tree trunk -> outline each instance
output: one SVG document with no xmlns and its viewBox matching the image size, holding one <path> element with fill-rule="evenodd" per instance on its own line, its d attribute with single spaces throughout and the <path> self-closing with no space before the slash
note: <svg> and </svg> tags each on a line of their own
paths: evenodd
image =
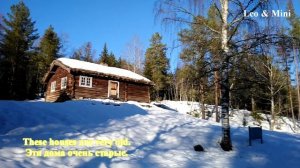
<svg viewBox="0 0 300 168">
<path fill-rule="evenodd" d="M 221 113 L 222 111 L 221 119 L 223 135 L 221 143 L 221 147 L 226 151 L 232 150 L 231 140 L 230 136 L 230 132 L 229 115 L 229 85 L 228 72 L 228 68 L 224 70 L 223 70 L 221 82 L 221 108 L 222 106 Z"/>
<path fill-rule="evenodd" d="M 205 112 L 204 103 L 205 99 L 204 92 L 204 84 L 202 83 L 200 83 L 200 93 L 201 107 L 202 119 L 205 119 Z"/>
<path fill-rule="evenodd" d="M 255 112 L 255 108 L 256 104 L 255 106 L 255 101 L 253 97 L 253 94 L 251 97 L 251 111 L 254 112 Z"/>
<path fill-rule="evenodd" d="M 180 83 L 180 88 L 179 95 L 180 93 L 179 97 L 180 101 L 182 101 L 183 95 L 182 96 L 183 92 L 183 78 Z"/>
<path fill-rule="evenodd" d="M 295 118 L 293 103 L 291 90 L 292 90 L 291 88 L 290 77 L 288 69 L 288 62 L 286 56 L 284 55 L 286 59 L 285 58 L 285 62 L 286 70 L 285 70 L 287 79 L 286 83 L 288 88 L 288 97 L 290 108 L 290 110 L 289 110 L 292 115 L 293 125 L 295 128 Z"/>
<path fill-rule="evenodd" d="M 271 114 L 270 129 L 273 130 L 274 130 L 275 120 L 276 120 L 275 117 L 276 113 L 275 115 L 275 108 L 274 99 L 274 95 L 272 95 L 271 98 Z"/>
<path fill-rule="evenodd" d="M 223 64 L 224 64 L 222 71 L 221 82 L 221 96 L 222 116 L 222 129 L 223 135 L 222 140 L 220 145 L 224 151 L 228 151 L 232 150 L 231 138 L 230 135 L 229 114 L 229 62 L 229 58 L 228 37 L 228 27 L 227 23 L 228 13 L 228 0 L 220 0 L 222 9 L 221 14 L 222 12 L 222 18 L 221 39 L 221 47 L 225 57 Z"/>
<path fill-rule="evenodd" d="M 294 63 L 296 72 L 295 76 L 296 76 L 297 95 L 298 105 L 298 120 L 300 120 L 300 93 L 299 82 L 299 78 L 298 74 L 299 76 L 298 62 L 298 58 L 296 54 L 296 50 L 294 45 L 293 46 Z"/>
<path fill-rule="evenodd" d="M 293 102 L 292 98 L 291 87 L 289 83 L 288 85 L 289 98 L 290 106 L 290 111 L 292 115 L 293 125 L 294 129 L 296 125 L 295 122 L 295 116 L 293 108 Z M 288 79 L 289 81 L 289 76 Z"/>
<path fill-rule="evenodd" d="M 275 106 L 274 99 L 275 95 L 274 91 L 273 78 L 273 70 L 272 66 L 269 73 L 270 77 L 270 92 L 271 96 L 270 100 L 271 106 L 271 117 L 270 126 L 270 130 L 274 130 L 275 120 L 276 120 L 275 115 L 276 117 L 275 110 Z"/>
<path fill-rule="evenodd" d="M 214 76 L 215 82 L 214 81 L 215 85 L 215 106 L 216 118 L 216 122 L 220 122 L 220 118 L 218 106 L 219 106 L 219 91 L 220 93 L 219 88 L 219 76 L 218 71 L 215 71 L 214 74 L 215 78 Z"/>
<path fill-rule="evenodd" d="M 234 84 L 233 82 L 230 86 L 229 91 L 229 111 L 231 107 L 232 110 L 232 97 L 231 90 L 233 89 L 234 85 Z"/>
<path fill-rule="evenodd" d="M 282 97 L 281 99 L 281 94 L 279 94 L 278 97 L 278 112 L 281 113 L 282 109 L 282 99 L 281 101 Z"/>
</svg>

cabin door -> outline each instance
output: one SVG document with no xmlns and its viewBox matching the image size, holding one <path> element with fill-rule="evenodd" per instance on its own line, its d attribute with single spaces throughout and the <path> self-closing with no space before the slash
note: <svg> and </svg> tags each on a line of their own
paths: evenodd
<svg viewBox="0 0 300 168">
<path fill-rule="evenodd" d="M 109 97 L 115 99 L 119 98 L 119 82 L 117 81 L 109 81 L 108 93 Z"/>
</svg>

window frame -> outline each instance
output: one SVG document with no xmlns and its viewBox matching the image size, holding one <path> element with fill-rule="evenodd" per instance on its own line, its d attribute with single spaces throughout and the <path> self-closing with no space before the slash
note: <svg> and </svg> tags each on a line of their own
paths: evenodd
<svg viewBox="0 0 300 168">
<path fill-rule="evenodd" d="M 67 84 L 68 82 L 67 77 L 62 77 L 61 80 L 61 90 L 66 89 L 67 88 Z M 65 80 L 65 81 L 64 82 L 64 80 Z M 66 85 L 63 85 L 64 84 Z"/>
<path fill-rule="evenodd" d="M 56 91 L 56 81 L 52 81 L 50 84 L 50 93 L 52 93 Z"/>
<path fill-rule="evenodd" d="M 93 77 L 83 76 L 80 75 L 79 78 L 79 86 L 82 87 L 92 88 L 92 85 L 93 81 L 92 83 L 93 79 L 92 81 Z M 90 82 L 88 86 L 87 84 L 87 80 L 88 78 Z M 84 80 L 84 82 L 82 85 L 82 80 Z"/>
</svg>

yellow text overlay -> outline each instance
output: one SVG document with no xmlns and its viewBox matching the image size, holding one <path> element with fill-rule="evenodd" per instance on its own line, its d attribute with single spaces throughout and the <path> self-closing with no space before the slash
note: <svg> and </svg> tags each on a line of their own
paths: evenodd
<svg viewBox="0 0 300 168">
<path fill-rule="evenodd" d="M 44 148 L 46 147 L 56 147 L 60 146 L 64 148 L 65 147 L 99 147 L 99 146 L 112 148 L 113 146 L 120 147 L 124 147 L 132 145 L 127 138 L 121 139 L 81 139 L 77 140 L 73 139 L 65 139 L 61 140 L 49 138 L 50 139 L 42 139 L 22 138 L 24 147 L 33 147 L 31 148 L 25 148 L 25 155 L 28 157 L 105 157 L 109 158 L 118 157 L 127 157 L 128 155 L 126 150 L 98 150 L 95 148 L 91 148 L 94 150 L 60 150 L 54 149 L 56 150 L 50 150 Z M 43 148 L 41 149 L 31 149 L 33 148 Z"/>
</svg>

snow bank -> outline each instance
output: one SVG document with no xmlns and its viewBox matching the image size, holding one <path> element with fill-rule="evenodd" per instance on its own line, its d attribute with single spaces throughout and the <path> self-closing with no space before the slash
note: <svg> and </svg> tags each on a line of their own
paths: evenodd
<svg viewBox="0 0 300 168">
<path fill-rule="evenodd" d="M 270 123 L 267 121 L 272 117 L 268 114 L 261 114 L 261 115 L 263 119 L 260 124 L 256 121 L 253 118 L 250 111 L 242 109 L 238 110 L 239 109 L 231 109 L 230 112 L 230 122 L 232 126 L 242 127 L 244 123 L 244 119 L 246 122 L 246 126 L 262 126 L 263 129 L 268 130 L 270 129 Z M 184 114 L 188 114 L 192 112 L 197 114 L 201 110 L 200 106 L 198 102 L 182 101 L 171 101 L 165 100 L 160 103 L 165 106 L 167 106 L 165 108 L 173 109 L 179 113 Z M 300 122 L 297 123 L 298 127 L 297 129 L 294 129 L 292 119 L 287 117 L 278 117 L 276 125 L 274 129 L 275 131 L 282 132 L 294 133 L 296 132 L 300 133 Z M 209 105 L 205 104 L 205 111 L 209 113 L 209 116 L 206 116 L 206 119 L 213 122 L 214 121 L 216 116 L 215 111 L 215 106 L 213 105 Z M 218 107 L 219 112 L 221 112 L 221 106 Z M 198 116 L 201 117 L 201 114 Z"/>
</svg>

